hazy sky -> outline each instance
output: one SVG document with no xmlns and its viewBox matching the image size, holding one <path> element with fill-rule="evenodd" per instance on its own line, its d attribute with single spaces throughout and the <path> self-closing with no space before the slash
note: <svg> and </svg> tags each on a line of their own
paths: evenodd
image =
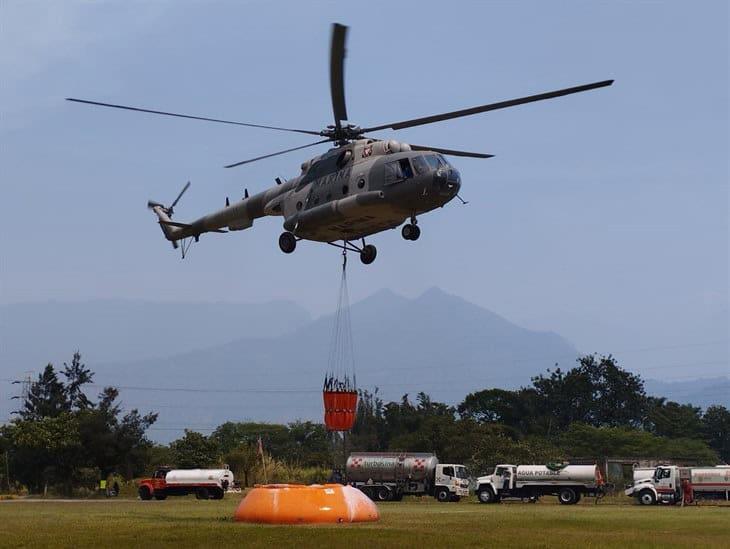
<svg viewBox="0 0 730 549">
<path fill-rule="evenodd" d="M 318 314 L 334 308 L 340 256 L 328 246 L 303 242 L 291 257 L 278 251 L 279 218 L 258 220 L 252 230 L 226 235 L 204 235 L 184 262 L 172 251 L 145 205 L 149 198 L 169 203 L 188 178 L 194 184 L 176 210 L 178 220 L 189 220 L 242 195 L 245 186 L 255 193 L 272 184 L 275 176 L 296 176 L 301 161 L 326 149 L 317 148 L 226 171 L 223 164 L 309 142 L 303 136 L 88 107 L 62 101 L 69 96 L 252 122 L 319 130 L 331 122 L 328 74 L 329 27 L 334 20 L 351 26 L 346 72 L 348 111 L 353 122 L 364 125 L 410 118 L 615 77 L 612 88 L 378 136 L 437 146 L 489 151 L 497 156 L 489 160 L 453 159 L 462 174 L 466 206 L 455 203 L 421 218 L 422 239 L 406 243 L 395 230 L 374 237 L 379 259 L 368 268 L 353 261 L 349 283 L 354 300 L 386 287 L 410 297 L 436 285 L 528 327 L 557 331 L 583 351 L 613 352 L 632 368 L 672 378 L 728 373 L 728 8 L 726 2 L 449 2 L 33 2 L 0 0 L 0 264 L 1 301 L 74 300 L 101 297 L 244 302 L 291 298 Z"/>
</svg>

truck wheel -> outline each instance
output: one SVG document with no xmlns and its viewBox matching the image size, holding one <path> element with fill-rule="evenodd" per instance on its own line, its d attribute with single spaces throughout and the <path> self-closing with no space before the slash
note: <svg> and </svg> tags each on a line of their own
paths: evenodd
<svg viewBox="0 0 730 549">
<path fill-rule="evenodd" d="M 196 499 L 201 500 L 205 500 L 209 499 L 209 492 L 207 488 L 203 487 L 196 489 Z"/>
<path fill-rule="evenodd" d="M 394 497 L 391 491 L 387 486 L 382 486 L 377 489 L 376 493 L 376 497 L 378 501 L 389 501 Z"/>
<path fill-rule="evenodd" d="M 151 499 L 152 495 L 151 491 L 148 486 L 141 486 L 138 491 L 139 496 L 141 500 L 145 500 L 146 501 Z"/>
<path fill-rule="evenodd" d="M 651 490 L 645 489 L 647 490 L 642 490 L 639 494 L 637 498 L 638 502 L 643 505 L 653 505 L 657 502 L 654 494 Z"/>
<path fill-rule="evenodd" d="M 224 497 L 224 493 L 225 493 L 223 489 L 219 487 L 215 487 L 217 488 L 214 488 L 211 495 L 212 499 L 219 500 L 223 499 Z"/>
<path fill-rule="evenodd" d="M 574 489 L 565 487 L 561 489 L 558 495 L 558 497 L 560 504 L 568 505 L 577 503 L 577 495 Z"/>
<path fill-rule="evenodd" d="M 435 493 L 435 498 L 440 502 L 449 502 L 450 500 L 450 495 L 449 491 L 445 488 L 439 488 Z"/>
<path fill-rule="evenodd" d="M 489 503 L 494 503 L 496 500 L 494 492 L 488 487 L 477 492 L 477 497 L 480 503 L 488 504 Z"/>
</svg>

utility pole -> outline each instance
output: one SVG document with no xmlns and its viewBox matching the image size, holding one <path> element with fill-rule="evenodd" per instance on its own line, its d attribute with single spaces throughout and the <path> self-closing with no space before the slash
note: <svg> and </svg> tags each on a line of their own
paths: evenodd
<svg viewBox="0 0 730 549">
<path fill-rule="evenodd" d="M 26 372 L 26 377 L 22 380 L 16 380 L 11 383 L 14 384 L 20 384 L 21 388 L 20 395 L 13 396 L 11 399 L 17 399 L 21 401 L 21 410 L 25 409 L 25 405 L 29 397 L 30 389 L 32 381 L 31 380 L 31 376 L 32 372 Z M 14 413 L 19 413 L 19 411 L 15 411 Z"/>
</svg>

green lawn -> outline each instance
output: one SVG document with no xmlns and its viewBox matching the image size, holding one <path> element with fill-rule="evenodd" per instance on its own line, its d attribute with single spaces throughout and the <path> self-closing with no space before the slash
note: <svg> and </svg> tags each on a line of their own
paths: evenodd
<svg viewBox="0 0 730 549">
<path fill-rule="evenodd" d="M 177 546 L 236 546 L 259 547 L 307 546 L 344 548 L 365 547 L 519 546 L 558 547 L 730 547 L 730 506 L 668 507 L 638 507 L 626 498 L 594 505 L 590 500 L 571 507 L 556 505 L 551 497 L 537 504 L 508 503 L 496 505 L 482 505 L 473 501 L 439 504 L 428 498 L 380 505 L 381 519 L 379 523 L 358 525 L 306 526 L 269 526 L 235 523 L 231 518 L 240 497 L 227 497 L 222 501 L 198 501 L 190 497 L 157 501 L 83 500 L 67 502 L 39 501 L 0 501 L 0 546 L 23 547 L 63 546 L 68 547 L 133 546 L 158 547 L 169 544 Z"/>
</svg>

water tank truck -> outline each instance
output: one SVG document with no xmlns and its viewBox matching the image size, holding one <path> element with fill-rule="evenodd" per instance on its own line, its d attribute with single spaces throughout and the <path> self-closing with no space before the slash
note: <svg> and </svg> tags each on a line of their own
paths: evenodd
<svg viewBox="0 0 730 549">
<path fill-rule="evenodd" d="M 469 476 L 466 467 L 460 464 L 440 464 L 436 455 L 429 453 L 367 452 L 351 453 L 346 463 L 346 479 L 347 483 L 360 489 L 374 501 L 400 501 L 404 495 L 427 495 L 435 497 L 439 502 L 459 501 L 461 497 L 469 496 Z"/>
<path fill-rule="evenodd" d="M 147 500 L 154 498 L 158 500 L 163 500 L 170 496 L 184 496 L 195 493 L 196 498 L 201 500 L 214 499 L 223 499 L 226 490 L 234 485 L 234 474 L 228 469 L 172 469 L 168 467 L 159 467 L 150 478 L 145 478 L 138 481 L 138 491 L 140 499 Z"/>
<path fill-rule="evenodd" d="M 534 465 L 514 465 L 505 464 L 496 466 L 493 474 L 477 478 L 477 498 L 482 503 L 496 503 L 506 498 L 527 499 L 534 502 L 542 495 L 556 495 L 561 504 L 577 504 L 583 496 L 602 497 L 604 481 L 599 469 L 596 465 L 562 465 L 558 466 Z"/>
<path fill-rule="evenodd" d="M 675 504 L 683 500 L 685 486 L 692 492 L 693 499 L 721 499 L 730 500 L 730 467 L 726 466 L 706 467 L 681 467 L 674 465 L 659 465 L 651 476 L 638 479 L 624 491 L 625 495 L 636 498 L 637 502 L 643 505 L 652 505 L 658 503 Z"/>
</svg>

